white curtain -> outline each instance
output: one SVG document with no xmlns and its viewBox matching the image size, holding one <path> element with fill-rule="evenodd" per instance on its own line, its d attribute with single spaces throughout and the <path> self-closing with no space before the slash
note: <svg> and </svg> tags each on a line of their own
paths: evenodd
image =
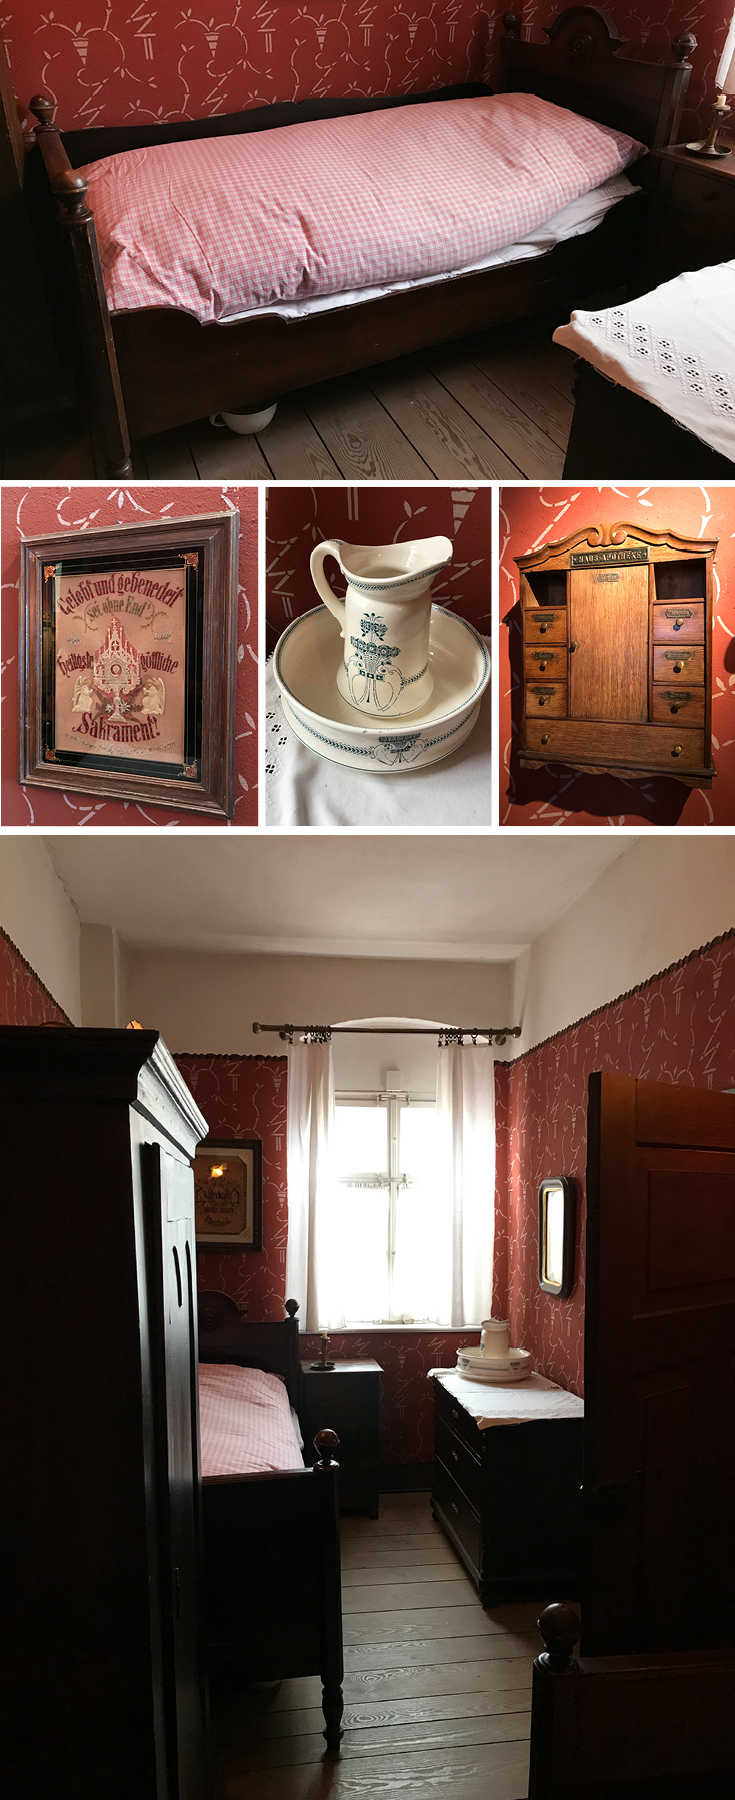
<svg viewBox="0 0 735 1800">
<path fill-rule="evenodd" d="M 444 1315 L 452 1325 L 475 1325 L 491 1314 L 494 1232 L 495 1144 L 494 1064 L 492 1046 L 464 1046 L 456 1044 L 439 1048 L 437 1080 L 437 1120 L 439 1147 L 439 1170 L 451 1224 L 451 1245 L 446 1277 Z"/>
<path fill-rule="evenodd" d="M 286 1270 L 286 1294 L 299 1302 L 301 1328 L 311 1332 L 324 1327 L 344 1327 L 337 1258 L 338 1243 L 337 1190 L 332 1170 L 334 1134 L 334 1087 L 331 1043 L 296 1043 L 289 1049 L 287 1124 L 288 1232 Z"/>
</svg>

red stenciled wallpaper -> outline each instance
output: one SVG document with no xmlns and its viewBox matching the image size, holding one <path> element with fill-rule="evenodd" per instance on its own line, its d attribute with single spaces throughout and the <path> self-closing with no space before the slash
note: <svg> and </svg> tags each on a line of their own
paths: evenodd
<svg viewBox="0 0 735 1800">
<path fill-rule="evenodd" d="M 47 1024 L 71 1024 L 69 1018 L 54 1000 L 50 993 L 4 931 L 0 927 L 0 1024 L 14 1026 L 35 1026 Z"/>
<path fill-rule="evenodd" d="M 472 486 L 438 487 L 384 487 L 374 484 L 357 487 L 291 487 L 279 485 L 267 490 L 266 585 L 267 646 L 269 653 L 290 621 L 321 603 L 310 575 L 309 560 L 313 546 L 329 536 L 356 544 L 384 544 L 435 535 L 449 536 L 454 545 L 453 561 L 434 582 L 431 592 L 436 603 L 469 620 L 481 633 L 490 634 L 491 490 Z M 335 563 L 330 560 L 324 567 L 337 592 L 343 593 L 345 584 Z"/>
<path fill-rule="evenodd" d="M 235 825 L 257 826 L 257 489 L 235 486 L 162 487 L 154 485 L 120 487 L 101 484 L 94 486 L 4 486 L 2 496 L 2 547 L 0 564 L 2 584 L 2 825 L 7 826 L 114 826 L 153 827 L 218 825 L 218 821 L 196 813 L 115 801 L 97 801 L 94 797 L 21 786 L 17 780 L 18 756 L 18 594 L 20 537 L 65 530 L 74 531 L 233 510 L 240 514 L 235 751 Z"/>
<path fill-rule="evenodd" d="M 286 1121 L 287 1057 L 184 1055 L 175 1060 L 208 1124 L 210 1136 L 223 1138 L 256 1137 L 263 1142 L 263 1252 L 197 1255 L 198 1288 L 225 1291 L 246 1309 L 250 1320 L 282 1319 L 284 1315 L 287 1226 L 286 1183 Z"/>
<path fill-rule="evenodd" d="M 499 526 L 500 637 L 498 652 L 500 675 L 501 825 L 538 827 L 727 826 L 735 825 L 735 498 L 731 489 L 706 486 L 590 488 L 566 485 L 538 487 L 526 486 L 501 491 Z M 514 739 L 520 721 L 521 669 L 521 622 L 518 602 L 519 572 L 513 557 L 564 537 L 583 525 L 626 521 L 656 530 L 669 527 L 684 536 L 719 539 L 714 566 L 713 693 L 713 759 L 718 773 L 711 789 L 691 789 L 665 776 L 636 781 L 552 769 L 520 770 L 514 755 Z"/>
<path fill-rule="evenodd" d="M 17 94 L 24 104 L 39 88 L 54 97 L 61 127 L 157 121 L 219 114 L 258 104 L 316 96 L 375 95 L 426 91 L 450 82 L 496 77 L 502 7 L 490 12 L 474 0 L 425 1 L 420 7 L 397 0 L 333 0 L 314 6 L 293 0 L 217 0 L 212 10 L 171 0 L 137 4 L 122 0 L 59 0 L 37 12 L 23 0 L 8 0 L 1 22 Z M 713 77 L 730 18 L 730 0 L 693 0 L 678 11 L 666 0 L 655 0 L 652 8 L 613 9 L 618 30 L 627 43 L 624 53 L 654 61 L 668 59 L 670 40 L 683 30 L 692 30 L 698 39 L 683 136 L 692 136 L 703 97 L 713 100 Z M 543 42 L 543 26 L 562 8 L 532 0 L 523 9 L 524 35 Z"/>
<path fill-rule="evenodd" d="M 532 1351 L 542 1373 L 580 1394 L 583 1390 L 584 1263 L 587 1084 L 591 1071 L 608 1071 L 645 1080 L 718 1090 L 735 1088 L 735 930 L 664 973 L 508 1065 L 496 1065 L 497 1120 L 499 1145 L 496 1244 L 504 1223 L 508 1260 L 507 1289 L 495 1297 L 500 1310 L 508 1306 L 512 1342 Z M 537 1270 L 537 1199 L 539 1182 L 547 1176 L 564 1174 L 577 1182 L 577 1252 L 575 1289 L 567 1301 L 555 1300 L 539 1288 Z"/>
</svg>

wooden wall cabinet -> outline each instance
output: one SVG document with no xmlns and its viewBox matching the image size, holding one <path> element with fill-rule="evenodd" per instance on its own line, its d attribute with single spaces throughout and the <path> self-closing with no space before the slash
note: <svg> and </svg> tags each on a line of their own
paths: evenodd
<svg viewBox="0 0 735 1800">
<path fill-rule="evenodd" d="M 205 1790 L 207 1702 L 198 1645 L 201 1553 L 195 1256 L 191 1154 L 207 1127 L 165 1046 L 154 1031 L 0 1028 L 0 1120 L 3 1156 L 2 1258 L 3 1262 L 4 1540 L 8 1548 L 3 1577 L 2 1636 L 9 1726 L 0 1755 L 0 1786 L 15 1800 L 103 1795 L 110 1800 L 201 1800 Z"/>
<path fill-rule="evenodd" d="M 532 769 L 561 763 L 589 773 L 607 773 L 640 779 L 664 773 L 692 787 L 710 787 L 715 773 L 711 752 L 711 661 L 713 561 L 718 540 L 685 539 L 671 530 L 656 533 L 633 524 L 591 525 L 518 559 L 523 630 L 523 716 L 520 744 L 520 766 Z"/>
</svg>

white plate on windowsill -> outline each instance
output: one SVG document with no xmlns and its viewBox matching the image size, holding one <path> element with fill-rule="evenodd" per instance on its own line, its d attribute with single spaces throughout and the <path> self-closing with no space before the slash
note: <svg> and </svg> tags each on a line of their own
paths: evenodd
<svg viewBox="0 0 735 1800">
<path fill-rule="evenodd" d="M 294 621 L 282 635 L 274 653 L 273 666 L 287 722 L 302 743 L 330 761 L 376 773 L 402 773 L 430 765 L 450 755 L 467 739 L 477 720 L 480 700 L 490 678 L 490 656 L 486 645 L 469 622 L 433 606 L 429 657 L 435 682 L 429 704 L 403 719 L 366 722 L 366 716 L 344 701 L 336 689 L 336 677 L 344 649 L 338 623 L 323 605 Z"/>
</svg>

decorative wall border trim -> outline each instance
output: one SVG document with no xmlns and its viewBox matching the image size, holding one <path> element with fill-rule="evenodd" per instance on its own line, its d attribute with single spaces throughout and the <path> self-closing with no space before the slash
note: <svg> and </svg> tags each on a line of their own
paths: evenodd
<svg viewBox="0 0 735 1800">
<path fill-rule="evenodd" d="M 33 978 L 42 992 L 61 1015 L 63 1019 L 69 1026 L 73 1027 L 73 1022 L 58 1002 L 32 966 L 20 951 L 7 932 L 0 925 L 0 937 L 16 956 L 23 967 Z"/>
<path fill-rule="evenodd" d="M 525 1059 L 596 1018 L 612 1010 L 683 968 L 698 958 L 703 958 L 719 946 L 735 939 L 735 926 L 724 933 L 626 991 L 608 1002 L 602 1004 L 588 1013 L 535 1044 L 515 1058 L 511 1058 L 504 1062 L 497 1061 L 495 1066 L 509 1068 L 515 1066 Z"/>
<path fill-rule="evenodd" d="M 236 1052 L 218 1053 L 195 1051 L 172 1052 L 175 1062 L 184 1057 L 197 1057 L 212 1061 L 254 1061 L 260 1063 L 282 1063 L 287 1065 L 289 1060 L 287 1054 L 277 1055 L 260 1055 L 256 1053 L 240 1053 Z"/>
</svg>

